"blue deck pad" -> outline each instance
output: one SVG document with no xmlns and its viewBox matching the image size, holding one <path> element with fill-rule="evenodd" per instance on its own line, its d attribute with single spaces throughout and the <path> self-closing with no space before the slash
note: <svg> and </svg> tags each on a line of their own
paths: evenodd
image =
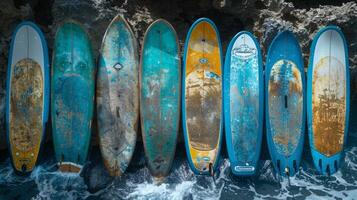
<svg viewBox="0 0 357 200">
<path fill-rule="evenodd" d="M 303 102 L 301 78 L 296 78 L 298 70 L 294 62 L 287 60 L 280 60 L 276 62 L 271 70 L 269 82 L 269 89 L 275 89 L 268 95 L 270 105 L 277 105 L 269 107 L 269 112 L 271 128 L 271 132 L 276 149 L 278 153 L 287 157 L 291 155 L 296 150 L 301 133 L 302 119 L 301 117 L 303 108 L 302 100 Z M 287 103 L 286 102 L 286 97 L 288 98 Z"/>
</svg>

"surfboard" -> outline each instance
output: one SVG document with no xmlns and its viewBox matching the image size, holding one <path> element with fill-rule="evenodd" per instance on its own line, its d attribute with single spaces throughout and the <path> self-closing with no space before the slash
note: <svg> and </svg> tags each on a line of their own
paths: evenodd
<svg viewBox="0 0 357 200">
<path fill-rule="evenodd" d="M 67 172 L 79 172 L 86 161 L 90 142 L 94 101 L 95 84 L 94 82 L 95 68 L 90 41 L 88 36 L 82 25 L 74 21 L 66 21 L 58 27 L 55 37 L 52 65 L 51 100 L 52 133 L 54 145 L 55 155 L 60 171 Z"/>
<path fill-rule="evenodd" d="M 181 74 L 181 67 L 179 53 L 179 47 L 177 35 L 173 27 L 166 20 L 160 19 L 152 23 L 146 31 L 143 42 L 143 46 L 141 52 L 141 61 L 139 73 L 140 77 L 140 110 L 142 133 L 143 140 L 149 171 L 155 177 L 160 179 L 168 175 L 174 158 L 179 127 L 180 114 Z"/>
<path fill-rule="evenodd" d="M 206 18 L 199 18 L 190 28 L 185 42 L 184 51 L 184 59 L 182 83 L 182 105 L 183 131 L 185 140 L 185 144 L 189 165 L 195 174 L 207 174 L 215 169 L 218 163 L 218 159 L 220 151 L 223 121 L 222 112 L 222 59 L 221 44 L 218 31 L 214 23 L 210 20 Z"/>
<path fill-rule="evenodd" d="M 349 75 L 348 54 L 346 41 L 343 34 L 339 28 L 334 26 L 327 26 L 319 31 L 313 40 L 310 53 L 310 57 L 308 73 L 307 90 L 307 114 L 308 118 L 310 146 L 314 164 L 319 173 L 326 175 L 332 174 L 338 171 L 343 153 L 344 146 L 346 143 L 348 130 L 350 85 Z"/>
<path fill-rule="evenodd" d="M 38 26 L 31 22 L 22 22 L 16 28 L 13 34 L 10 47 L 7 73 L 6 104 L 6 124 L 7 140 L 13 167 L 17 172 L 26 173 L 31 172 L 35 166 L 43 139 L 44 139 L 46 123 L 48 119 L 49 99 L 49 69 L 47 44 L 44 36 Z"/>
<path fill-rule="evenodd" d="M 97 86 L 96 91 L 97 97 L 97 117 L 100 148 L 105 167 L 111 176 L 119 176 L 124 173 L 130 162 L 135 148 L 139 116 L 139 98 L 138 63 L 137 43 L 133 33 L 129 25 L 124 18 L 118 15 L 112 21 L 108 27 L 104 36 L 100 53 L 97 80 Z"/>
<path fill-rule="evenodd" d="M 264 93 L 263 70 L 262 61 L 259 43 L 253 35 L 249 32 L 243 31 L 234 36 L 229 45 L 226 53 L 224 69 L 224 101 L 224 114 L 226 141 L 231 170 L 233 174 L 240 176 L 247 176 L 255 174 L 259 159 L 262 139 L 264 106 Z"/>
<path fill-rule="evenodd" d="M 299 44 L 292 32 L 287 31 L 283 31 L 275 37 L 269 48 L 266 63 L 266 82 L 265 86 L 266 92 L 266 126 L 268 147 L 275 170 L 280 174 L 284 176 L 293 176 L 298 170 L 300 164 L 303 147 L 305 124 L 305 98 L 304 91 L 305 85 L 303 59 Z"/>
</svg>

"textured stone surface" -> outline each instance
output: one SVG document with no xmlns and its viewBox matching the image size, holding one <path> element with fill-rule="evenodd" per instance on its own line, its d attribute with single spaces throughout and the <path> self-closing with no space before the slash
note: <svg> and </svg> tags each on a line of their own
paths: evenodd
<svg viewBox="0 0 357 200">
<path fill-rule="evenodd" d="M 296 34 L 302 48 L 306 67 L 312 38 L 321 27 L 331 24 L 340 26 L 346 37 L 349 47 L 349 53 L 351 72 L 351 79 L 352 99 L 357 89 L 356 77 L 357 63 L 357 3 L 351 0 L 331 1 L 326 5 L 327 0 L 308 1 L 288 0 L 248 0 L 244 1 L 222 0 L 199 0 L 195 1 L 183 0 L 150 0 L 146 1 L 132 0 L 26 0 L 0 0 L 0 7 L 0 128 L 0 149 L 4 149 L 4 113 L 5 77 L 9 45 L 12 32 L 18 23 L 26 19 L 34 21 L 41 27 L 47 38 L 51 56 L 54 35 L 57 27 L 64 19 L 72 18 L 84 24 L 90 35 L 95 58 L 97 58 L 102 38 L 107 26 L 115 15 L 119 13 L 123 14 L 134 29 L 134 33 L 141 45 L 144 33 L 149 24 L 157 18 L 163 18 L 171 22 L 177 32 L 182 47 L 189 27 L 198 17 L 207 17 L 212 19 L 216 24 L 220 32 L 224 53 L 231 38 L 238 32 L 242 30 L 252 31 L 260 41 L 263 52 L 263 57 L 265 62 L 265 54 L 271 41 L 280 30 L 289 29 Z"/>
</svg>

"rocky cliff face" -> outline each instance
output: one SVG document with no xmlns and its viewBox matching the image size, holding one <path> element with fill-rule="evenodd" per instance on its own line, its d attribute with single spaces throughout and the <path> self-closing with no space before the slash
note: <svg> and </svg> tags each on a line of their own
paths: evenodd
<svg viewBox="0 0 357 200">
<path fill-rule="evenodd" d="M 265 54 L 271 41 L 279 31 L 287 29 L 293 31 L 300 42 L 303 51 L 306 67 L 308 58 L 311 41 L 315 34 L 321 27 L 334 24 L 340 27 L 344 33 L 348 43 L 351 74 L 351 81 L 352 99 L 357 90 L 356 76 L 357 56 L 357 2 L 345 0 L 332 2 L 325 0 L 310 1 L 306 0 L 301 1 L 295 0 L 246 0 L 242 1 L 224 0 L 199 0 L 195 1 L 185 0 L 150 0 L 146 1 L 134 0 L 31 0 L 1 0 L 0 5 L 0 128 L 0 149 L 4 148 L 4 139 L 5 131 L 4 127 L 5 81 L 9 46 L 11 35 L 17 24 L 23 20 L 30 20 L 36 22 L 41 28 L 45 34 L 49 45 L 50 55 L 57 26 L 65 19 L 73 19 L 83 23 L 91 38 L 95 59 L 97 58 L 103 34 L 114 15 L 120 14 L 125 15 L 141 45 L 144 33 L 150 23 L 159 18 L 163 18 L 172 23 L 178 34 L 182 46 L 189 27 L 198 17 L 207 17 L 212 19 L 216 24 L 220 32 L 224 50 L 232 37 L 241 30 L 247 30 L 252 32 L 259 38 L 265 61 Z"/>
</svg>

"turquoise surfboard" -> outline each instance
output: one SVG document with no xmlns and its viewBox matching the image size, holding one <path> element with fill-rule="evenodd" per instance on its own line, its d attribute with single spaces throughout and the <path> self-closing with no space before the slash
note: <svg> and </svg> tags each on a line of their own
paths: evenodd
<svg viewBox="0 0 357 200">
<path fill-rule="evenodd" d="M 181 69 L 179 53 L 179 47 L 177 35 L 173 27 L 165 20 L 159 19 L 152 23 L 147 30 L 145 34 L 141 57 L 140 73 L 140 98 L 141 124 L 143 140 L 149 170 L 155 178 L 162 178 L 168 175 L 174 158 L 179 127 L 180 111 L 181 75 Z"/>
<path fill-rule="evenodd" d="M 8 64 L 7 77 L 6 108 L 6 122 L 7 142 L 13 167 L 18 172 L 27 173 L 32 171 L 35 166 L 41 148 L 41 144 L 44 138 L 46 125 L 48 119 L 49 103 L 49 82 L 50 80 L 49 73 L 48 52 L 45 38 L 38 26 L 31 22 L 23 22 L 17 26 L 13 35 L 10 47 Z"/>
<path fill-rule="evenodd" d="M 320 174 L 328 175 L 336 172 L 339 168 L 343 154 L 343 150 L 347 140 L 349 113 L 350 85 L 348 57 L 348 53 L 346 41 L 342 32 L 337 26 L 328 26 L 321 29 L 314 38 L 311 46 L 307 85 L 307 110 L 310 146 L 314 164 Z"/>
<path fill-rule="evenodd" d="M 137 44 L 133 33 L 129 25 L 124 18 L 118 15 L 112 21 L 108 27 L 104 36 L 100 53 L 97 80 L 97 85 L 96 92 L 98 129 L 101 153 L 103 158 L 104 165 L 111 176 L 119 176 L 124 173 L 130 162 L 135 149 L 139 119 L 139 102 L 138 59 Z"/>
<path fill-rule="evenodd" d="M 266 63 L 266 82 L 265 86 L 266 94 L 266 131 L 268 147 L 274 167 L 278 173 L 284 176 L 292 176 L 298 171 L 302 154 L 305 129 L 305 84 L 303 60 L 301 50 L 298 42 L 293 34 L 288 31 L 283 31 L 275 37 L 269 48 Z"/>
<path fill-rule="evenodd" d="M 259 43 L 251 33 L 244 31 L 238 33 L 231 41 L 227 49 L 224 68 L 224 107 L 226 142 L 232 173 L 239 176 L 246 176 L 256 174 L 259 159 L 262 139 L 264 106 L 263 70 L 262 61 Z"/>
<path fill-rule="evenodd" d="M 94 101 L 94 84 L 95 67 L 89 38 L 85 30 L 79 23 L 72 21 L 67 21 L 60 25 L 57 30 L 55 38 L 52 65 L 51 102 L 52 132 L 56 159 L 61 171 L 70 172 L 79 172 L 86 161 L 90 142 Z"/>
</svg>

